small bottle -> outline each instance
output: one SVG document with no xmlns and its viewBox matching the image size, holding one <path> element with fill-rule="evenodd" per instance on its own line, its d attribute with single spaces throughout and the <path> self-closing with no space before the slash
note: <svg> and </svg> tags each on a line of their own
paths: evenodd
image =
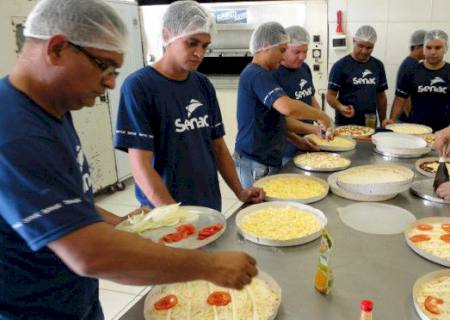
<svg viewBox="0 0 450 320">
<path fill-rule="evenodd" d="M 370 300 L 362 300 L 360 303 L 361 312 L 360 319 L 361 320 L 372 320 L 372 318 L 373 302 Z"/>
</svg>

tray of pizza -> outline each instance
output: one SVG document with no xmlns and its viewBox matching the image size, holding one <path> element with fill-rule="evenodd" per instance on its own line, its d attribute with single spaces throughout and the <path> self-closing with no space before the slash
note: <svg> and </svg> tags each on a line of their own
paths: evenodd
<svg viewBox="0 0 450 320">
<path fill-rule="evenodd" d="M 427 274 L 419 278 L 415 283 L 413 287 L 412 293 L 415 309 L 422 320 L 446 320 L 450 319 L 450 269 L 446 269 L 442 270 L 436 271 Z"/>
<path fill-rule="evenodd" d="M 374 129 L 369 127 L 356 125 L 347 125 L 343 126 L 340 126 L 336 127 L 334 132 L 336 136 L 341 136 L 346 137 L 357 138 L 368 137 L 372 135 L 375 131 Z"/>
<path fill-rule="evenodd" d="M 336 153 L 324 152 L 315 152 L 313 153 L 306 153 L 298 155 L 293 158 L 294 165 L 299 168 L 307 171 L 324 172 L 329 172 L 342 170 L 347 168 L 351 165 L 351 161 L 347 158 L 343 157 Z"/>
<path fill-rule="evenodd" d="M 425 176 L 430 177 L 434 177 L 436 173 L 438 165 L 439 165 L 439 158 L 437 157 L 428 157 L 426 158 L 418 159 L 415 163 L 415 169 L 420 173 Z M 447 168 L 450 173 L 450 158 L 446 158 L 445 160 Z"/>
<path fill-rule="evenodd" d="M 394 123 L 396 124 L 392 124 L 386 125 L 386 129 L 392 130 L 393 132 L 400 133 L 415 135 L 427 134 L 432 133 L 432 129 L 431 127 L 419 124 L 411 123 Z"/>
<path fill-rule="evenodd" d="M 273 278 L 263 271 L 259 270 L 257 277 L 253 278 L 251 283 L 240 290 L 235 290 L 218 286 L 209 282 L 201 280 L 182 283 L 155 286 L 147 295 L 145 300 L 143 313 L 146 320 L 182 320 L 186 319 L 195 320 L 238 319 L 248 319 L 273 320 L 277 315 L 281 302 L 282 295 L 281 288 Z"/>
<path fill-rule="evenodd" d="M 327 219 L 324 213 L 320 210 L 307 205 L 296 202 L 280 201 L 276 201 L 252 205 L 240 211 L 236 216 L 236 223 L 239 233 L 246 239 L 258 244 L 270 246 L 292 246 L 304 244 L 314 240 L 320 237 L 322 229 L 327 225 Z"/>
<path fill-rule="evenodd" d="M 356 141 L 349 137 L 343 137 L 337 136 L 330 140 L 323 139 L 318 136 L 314 134 L 309 134 L 304 137 L 308 139 L 313 142 L 318 146 L 320 150 L 325 151 L 334 151 L 338 152 L 349 151 L 355 149 L 356 145 Z"/>
<path fill-rule="evenodd" d="M 450 267 L 450 217 L 431 217 L 418 220 L 411 224 L 404 232 L 406 241 L 409 247 L 419 255 L 429 260 L 447 267 Z"/>
<path fill-rule="evenodd" d="M 318 201 L 326 197 L 328 193 L 329 189 L 327 182 L 322 179 L 315 177 L 298 174 L 277 174 L 275 175 L 267 176 L 258 180 L 254 184 L 254 186 L 264 189 L 266 196 L 266 201 L 295 201 L 306 204 Z"/>
</svg>

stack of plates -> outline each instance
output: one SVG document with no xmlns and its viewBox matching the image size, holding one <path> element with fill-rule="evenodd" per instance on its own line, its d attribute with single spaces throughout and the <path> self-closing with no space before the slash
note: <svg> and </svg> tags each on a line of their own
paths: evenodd
<svg viewBox="0 0 450 320">
<path fill-rule="evenodd" d="M 372 136 L 372 140 L 376 147 L 375 152 L 379 153 L 383 155 L 402 158 L 413 158 L 422 156 L 430 152 L 431 148 L 424 139 L 418 136 L 411 135 L 407 134 L 397 133 L 389 133 L 385 132 L 383 133 L 378 133 Z"/>
<path fill-rule="evenodd" d="M 367 165 L 355 167 L 345 170 L 329 177 L 329 181 L 332 191 L 337 195 L 354 200 L 365 201 L 381 201 L 395 197 L 399 193 L 409 189 L 414 178 L 414 172 L 411 170 L 402 166 L 389 164 L 381 165 Z"/>
</svg>

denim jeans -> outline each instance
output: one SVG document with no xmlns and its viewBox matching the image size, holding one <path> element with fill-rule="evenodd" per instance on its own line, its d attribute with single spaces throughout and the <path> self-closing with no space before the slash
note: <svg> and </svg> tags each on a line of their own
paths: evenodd
<svg viewBox="0 0 450 320">
<path fill-rule="evenodd" d="M 243 188 L 248 188 L 252 186 L 256 180 L 261 178 L 272 174 L 276 174 L 280 169 L 281 167 L 267 166 L 256 161 L 250 159 L 235 152 L 233 155 L 233 158 L 239 178 Z"/>
</svg>

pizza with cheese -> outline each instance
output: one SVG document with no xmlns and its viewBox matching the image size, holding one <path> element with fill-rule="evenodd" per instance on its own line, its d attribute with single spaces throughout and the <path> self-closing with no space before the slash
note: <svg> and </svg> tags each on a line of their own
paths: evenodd
<svg viewBox="0 0 450 320">
<path fill-rule="evenodd" d="M 425 315 L 430 319 L 435 320 L 450 320 L 450 276 L 442 276 L 436 278 L 421 285 L 416 298 L 416 302 Z"/>
<path fill-rule="evenodd" d="M 450 262 L 450 223 L 422 223 L 417 225 L 413 228 L 407 233 L 407 237 L 412 245 L 432 255 L 442 259 Z"/>
<path fill-rule="evenodd" d="M 391 124 L 386 126 L 386 129 L 392 130 L 393 132 L 400 133 L 417 135 L 426 134 L 432 133 L 432 128 L 431 128 L 427 126 L 418 124 L 410 123 L 394 123 L 396 124 Z"/>
<path fill-rule="evenodd" d="M 281 241 L 296 239 L 308 236 L 321 230 L 322 228 L 320 221 L 311 213 L 290 207 L 270 207 L 256 211 L 243 217 L 240 222 L 240 226 L 243 231 L 257 238 Z"/>
<path fill-rule="evenodd" d="M 351 161 L 348 159 L 341 156 L 337 154 L 325 152 L 316 152 L 312 153 L 307 153 L 296 156 L 293 158 L 294 164 L 302 168 L 327 169 L 342 168 L 350 165 Z"/>
<path fill-rule="evenodd" d="M 355 145 L 354 141 L 351 140 L 347 138 L 337 136 L 333 138 L 335 139 L 329 140 L 323 139 L 314 134 L 310 134 L 305 137 L 310 140 L 319 146 L 319 148 L 326 148 L 347 149 L 352 149 Z"/>
<path fill-rule="evenodd" d="M 439 161 L 437 160 L 433 161 L 428 161 L 422 162 L 419 166 L 421 170 L 434 174 L 436 174 L 438 166 L 439 166 Z M 450 162 L 446 162 L 447 169 L 448 169 L 450 173 Z"/>
<path fill-rule="evenodd" d="M 243 290 L 234 290 L 217 286 L 211 283 L 204 281 L 194 281 L 182 283 L 178 283 L 157 287 L 159 291 L 156 295 L 150 292 L 145 304 L 144 315 L 147 320 L 183 320 L 187 319 L 194 320 L 242 320 L 252 320 L 256 319 L 265 320 L 273 319 L 277 313 L 281 298 L 280 291 L 272 286 L 265 280 L 259 277 L 255 277 Z"/>
<path fill-rule="evenodd" d="M 255 182 L 254 186 L 264 189 L 267 197 L 281 199 L 305 199 L 322 196 L 323 194 L 327 192 L 327 187 L 314 179 L 306 176 L 296 175 L 298 176 L 285 176 L 281 175 L 279 176 L 267 177 Z"/>
<path fill-rule="evenodd" d="M 356 138 L 369 136 L 373 134 L 375 132 L 373 128 L 368 127 L 364 126 L 352 125 L 345 125 L 347 126 L 342 126 L 336 127 L 335 131 L 335 135 Z"/>
</svg>

